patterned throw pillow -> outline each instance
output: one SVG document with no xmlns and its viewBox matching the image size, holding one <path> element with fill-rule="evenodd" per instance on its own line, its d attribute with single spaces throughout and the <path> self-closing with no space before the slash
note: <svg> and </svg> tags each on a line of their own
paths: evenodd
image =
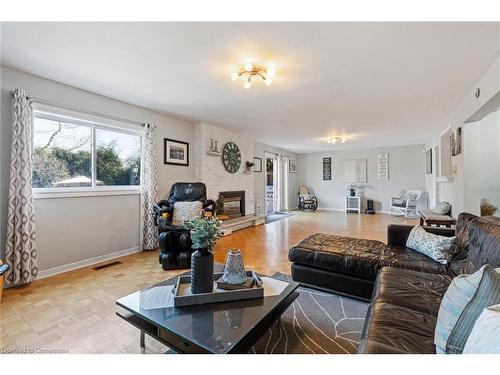
<svg viewBox="0 0 500 375">
<path fill-rule="evenodd" d="M 444 202 L 439 202 L 432 210 L 434 213 L 442 215 L 446 215 L 450 212 L 451 208 L 451 205 L 447 202 L 442 201 Z"/>
<path fill-rule="evenodd" d="M 500 273 L 496 272 L 490 265 L 485 265 L 483 269 L 483 276 L 472 298 L 462 312 L 446 343 L 446 353 L 451 354 L 462 354 L 464 347 L 473 328 L 475 323 L 484 309 L 489 306 L 500 303 Z"/>
<path fill-rule="evenodd" d="M 486 308 L 477 319 L 464 347 L 463 354 L 500 354 L 500 303 Z"/>
<path fill-rule="evenodd" d="M 189 221 L 201 215 L 201 212 L 203 207 L 202 202 L 198 201 L 192 202 L 176 202 L 174 205 L 174 210 L 173 214 L 172 223 L 175 226 L 183 226 L 185 221 Z"/>
<path fill-rule="evenodd" d="M 450 237 L 440 236 L 426 231 L 420 226 L 415 226 L 411 231 L 407 240 L 406 246 L 429 257 L 442 264 L 446 264 L 453 255 L 449 250 L 456 237 Z"/>
<path fill-rule="evenodd" d="M 437 318 L 437 322 L 435 330 L 434 343 L 436 346 L 436 351 L 439 355 L 446 352 L 446 344 L 451 333 L 464 309 L 474 296 L 483 276 L 484 266 L 472 274 L 465 274 L 455 277 L 450 284 L 441 302 Z M 500 273 L 500 268 L 496 268 L 496 272 Z"/>
</svg>

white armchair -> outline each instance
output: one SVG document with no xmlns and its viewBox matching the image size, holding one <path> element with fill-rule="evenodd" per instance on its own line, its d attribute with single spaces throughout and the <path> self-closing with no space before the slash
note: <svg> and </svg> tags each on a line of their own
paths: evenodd
<svg viewBox="0 0 500 375">
<path fill-rule="evenodd" d="M 422 191 L 418 190 L 403 190 L 398 197 L 391 198 L 391 215 L 404 216 L 408 218 L 413 217 L 418 217 L 417 206 L 418 201 L 422 195 Z"/>
</svg>

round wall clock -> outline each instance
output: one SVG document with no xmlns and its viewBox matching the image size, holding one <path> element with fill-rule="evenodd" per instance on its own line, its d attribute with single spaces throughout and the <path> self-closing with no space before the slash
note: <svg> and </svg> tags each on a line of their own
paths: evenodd
<svg viewBox="0 0 500 375">
<path fill-rule="evenodd" d="M 239 169 L 241 165 L 241 154 L 239 149 L 237 145 L 233 142 L 229 142 L 224 145 L 222 153 L 222 159 L 225 169 L 230 173 L 236 173 Z"/>
</svg>

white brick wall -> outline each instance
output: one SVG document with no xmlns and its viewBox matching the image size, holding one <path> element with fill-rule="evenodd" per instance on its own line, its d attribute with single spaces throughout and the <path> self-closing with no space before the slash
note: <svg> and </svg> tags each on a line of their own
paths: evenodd
<svg viewBox="0 0 500 375">
<path fill-rule="evenodd" d="M 220 191 L 234 191 L 245 190 L 245 208 L 246 214 L 253 214 L 255 210 L 254 195 L 254 178 L 253 173 L 245 173 L 246 168 L 245 163 L 253 160 L 253 138 L 205 123 L 197 123 L 195 131 L 196 157 L 195 170 L 196 180 L 206 183 L 208 198 L 216 200 Z M 222 150 L 223 145 L 228 142 L 234 142 L 240 149 L 242 160 L 240 168 L 236 173 L 232 174 L 226 171 L 222 162 L 222 157 L 208 154 L 211 137 L 218 141 L 219 149 Z"/>
</svg>

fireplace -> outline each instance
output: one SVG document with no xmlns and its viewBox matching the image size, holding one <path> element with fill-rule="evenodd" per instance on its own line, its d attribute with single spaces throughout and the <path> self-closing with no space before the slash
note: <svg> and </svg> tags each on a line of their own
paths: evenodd
<svg viewBox="0 0 500 375">
<path fill-rule="evenodd" d="M 229 218 L 227 219 L 232 219 L 240 217 L 245 216 L 245 191 L 229 191 L 225 192 L 219 192 L 219 198 L 221 198 L 223 203 L 223 213 Z"/>
</svg>

